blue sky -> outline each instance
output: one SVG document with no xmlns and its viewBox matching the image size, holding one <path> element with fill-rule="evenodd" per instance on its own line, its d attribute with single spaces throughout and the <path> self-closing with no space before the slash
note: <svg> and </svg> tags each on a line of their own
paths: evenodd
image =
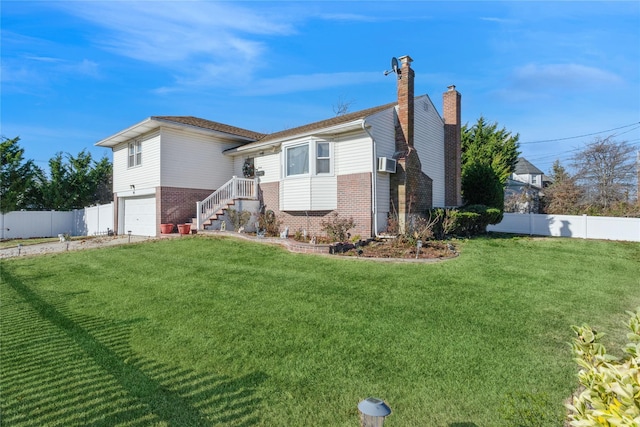
<svg viewBox="0 0 640 427">
<path fill-rule="evenodd" d="M 387 1 L 246 1 L 224 2 L 200 1 L 1 1 L 1 135 L 10 139 L 19 135 L 27 157 L 48 170 L 47 161 L 58 152 L 76 155 L 85 148 L 97 159 L 111 152 L 93 144 L 152 115 L 191 115 L 260 132 L 273 132 L 334 116 L 338 104 L 349 104 L 351 112 L 395 101 L 395 78 L 383 74 L 394 56 L 410 55 L 414 61 L 416 95 L 428 94 L 441 112 L 442 94 L 453 83 L 462 94 L 462 123 L 474 124 L 480 116 L 520 136 L 522 154 L 546 173 L 556 158 L 563 162 L 594 138 L 612 136 L 640 148 L 640 1 L 577 2 Z"/>
</svg>

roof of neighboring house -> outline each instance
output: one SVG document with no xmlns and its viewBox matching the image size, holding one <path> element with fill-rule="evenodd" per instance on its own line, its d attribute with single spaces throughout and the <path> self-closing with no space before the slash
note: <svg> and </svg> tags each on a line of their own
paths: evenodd
<svg viewBox="0 0 640 427">
<path fill-rule="evenodd" d="M 154 120 L 167 121 L 177 123 L 225 133 L 255 140 L 263 138 L 265 134 L 260 133 L 228 125 L 221 123 L 195 117 L 191 116 L 153 116 L 150 118 Z"/>
<path fill-rule="evenodd" d="M 518 175 L 531 174 L 529 175 L 543 174 L 543 172 L 523 157 L 519 157 L 516 164 L 514 173 Z"/>
</svg>

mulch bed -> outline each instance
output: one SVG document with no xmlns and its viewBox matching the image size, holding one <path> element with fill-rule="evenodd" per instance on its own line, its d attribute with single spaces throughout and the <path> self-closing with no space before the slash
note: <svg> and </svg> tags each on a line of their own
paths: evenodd
<svg viewBox="0 0 640 427">
<path fill-rule="evenodd" d="M 455 248 L 450 242 L 436 241 L 426 241 L 419 250 L 416 245 L 394 240 L 376 240 L 368 242 L 337 244 L 332 247 L 331 253 L 342 256 L 352 256 L 366 258 L 384 258 L 407 259 L 428 259 L 449 258 L 458 254 Z"/>
</svg>

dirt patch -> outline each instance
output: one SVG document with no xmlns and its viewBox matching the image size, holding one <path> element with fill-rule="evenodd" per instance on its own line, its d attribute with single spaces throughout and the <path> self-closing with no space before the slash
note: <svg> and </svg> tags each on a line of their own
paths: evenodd
<svg viewBox="0 0 640 427">
<path fill-rule="evenodd" d="M 370 242 L 357 244 L 337 245 L 334 254 L 342 256 L 352 256 L 364 258 L 403 259 L 420 259 L 420 260 L 449 258 L 458 255 L 454 245 L 448 242 L 436 241 L 430 241 L 424 242 L 420 248 L 413 244 L 396 240 L 383 240 L 377 241 L 375 240 Z"/>
</svg>

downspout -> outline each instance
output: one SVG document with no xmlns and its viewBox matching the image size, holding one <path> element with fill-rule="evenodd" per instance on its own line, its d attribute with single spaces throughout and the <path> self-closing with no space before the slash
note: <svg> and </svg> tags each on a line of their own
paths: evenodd
<svg viewBox="0 0 640 427">
<path fill-rule="evenodd" d="M 378 226 L 377 215 L 378 211 L 377 196 L 377 189 L 376 185 L 377 179 L 377 149 L 376 142 L 373 136 L 369 131 L 365 120 L 362 121 L 362 128 L 369 136 L 372 142 L 372 165 L 373 165 L 371 178 L 372 184 L 371 186 L 372 190 L 372 198 L 371 196 L 372 204 L 371 209 L 373 217 L 373 226 L 374 236 L 378 238 Z"/>
</svg>

